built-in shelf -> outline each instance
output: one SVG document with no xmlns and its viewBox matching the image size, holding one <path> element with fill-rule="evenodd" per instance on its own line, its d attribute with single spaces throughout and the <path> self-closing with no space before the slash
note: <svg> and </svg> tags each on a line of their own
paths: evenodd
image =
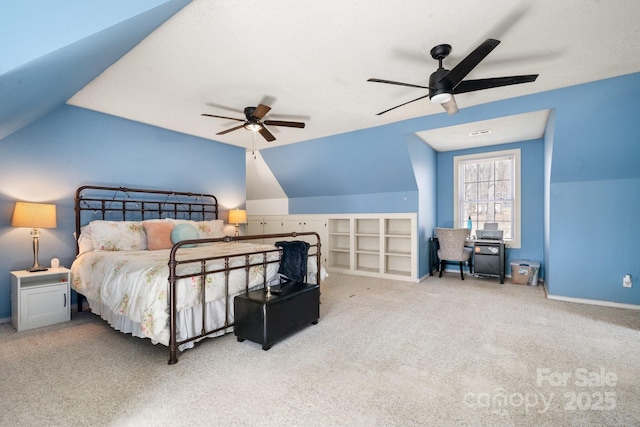
<svg viewBox="0 0 640 427">
<path fill-rule="evenodd" d="M 390 213 L 384 214 L 287 215 L 248 216 L 248 234 L 267 234 L 297 231 L 315 231 L 321 236 L 322 264 L 330 271 L 384 277 L 390 277 L 405 280 L 417 280 L 417 217 L 415 213 Z M 265 239 L 263 243 L 274 243 Z M 309 236 L 300 236 L 304 239 Z"/>
<path fill-rule="evenodd" d="M 382 276 L 389 276 L 409 280 L 417 280 L 417 269 L 416 218 L 415 214 L 359 214 L 328 218 L 329 260 L 328 268 L 355 274 Z"/>
</svg>

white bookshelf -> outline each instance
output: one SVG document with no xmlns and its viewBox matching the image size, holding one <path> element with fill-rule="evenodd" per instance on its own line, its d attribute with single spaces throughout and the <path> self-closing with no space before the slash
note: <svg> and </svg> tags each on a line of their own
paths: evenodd
<svg viewBox="0 0 640 427">
<path fill-rule="evenodd" d="M 369 214 L 329 216 L 327 221 L 328 225 L 328 238 L 329 242 L 328 269 L 342 272 L 383 277 L 391 277 L 407 280 L 417 281 L 417 242 L 416 215 L 411 213 L 405 214 Z"/>
</svg>

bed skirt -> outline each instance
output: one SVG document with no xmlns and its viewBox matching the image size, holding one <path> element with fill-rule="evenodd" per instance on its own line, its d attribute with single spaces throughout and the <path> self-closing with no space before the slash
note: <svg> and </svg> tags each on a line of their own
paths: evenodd
<svg viewBox="0 0 640 427">
<path fill-rule="evenodd" d="M 169 328 L 167 324 L 166 335 L 163 331 L 162 336 L 167 342 L 151 339 L 143 333 L 141 324 L 133 321 L 124 315 L 114 312 L 107 306 L 96 301 L 87 300 L 90 308 L 92 312 L 108 322 L 110 326 L 116 330 L 139 338 L 148 339 L 154 344 L 160 344 L 168 346 L 169 342 Z M 177 340 L 181 341 L 200 334 L 202 326 L 202 307 L 199 305 L 180 310 L 177 315 Z M 216 300 L 207 303 L 205 316 L 207 320 L 205 325 L 208 330 L 216 329 L 224 326 L 225 322 L 224 316 L 225 308 L 225 300 Z M 202 338 L 217 337 L 233 331 L 233 300 L 231 299 L 229 306 L 229 318 L 228 322 L 231 326 Z M 180 352 L 193 347 L 198 340 L 194 340 L 178 347 Z"/>
</svg>

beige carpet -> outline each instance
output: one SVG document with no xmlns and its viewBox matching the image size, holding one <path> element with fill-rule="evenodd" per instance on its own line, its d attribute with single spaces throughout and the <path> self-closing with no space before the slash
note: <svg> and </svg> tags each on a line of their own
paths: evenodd
<svg viewBox="0 0 640 427">
<path fill-rule="evenodd" d="M 322 287 L 321 321 L 264 351 L 258 344 L 237 342 L 233 335 L 208 340 L 181 354 L 178 365 L 167 366 L 167 348 L 115 332 L 93 313 L 74 314 L 71 322 L 19 333 L 9 324 L 0 325 L 0 426 L 84 425 L 109 426 L 221 425 L 226 426 L 385 426 L 522 425 L 529 426 L 640 425 L 640 312 L 546 300 L 543 288 L 509 284 L 501 285 L 491 279 L 460 279 L 454 272 L 440 279 L 432 277 L 419 284 L 332 274 Z"/>
</svg>

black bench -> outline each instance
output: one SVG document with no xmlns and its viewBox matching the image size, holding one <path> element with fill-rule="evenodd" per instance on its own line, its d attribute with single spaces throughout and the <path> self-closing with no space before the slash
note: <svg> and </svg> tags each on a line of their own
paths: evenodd
<svg viewBox="0 0 640 427">
<path fill-rule="evenodd" d="M 238 341 L 248 340 L 262 345 L 263 350 L 269 350 L 274 343 L 311 324 L 317 324 L 319 317 L 319 300 L 320 294 L 319 285 L 297 282 L 282 283 L 277 291 L 268 295 L 265 289 L 253 291 L 239 295 L 234 298 L 234 332 Z"/>
</svg>

